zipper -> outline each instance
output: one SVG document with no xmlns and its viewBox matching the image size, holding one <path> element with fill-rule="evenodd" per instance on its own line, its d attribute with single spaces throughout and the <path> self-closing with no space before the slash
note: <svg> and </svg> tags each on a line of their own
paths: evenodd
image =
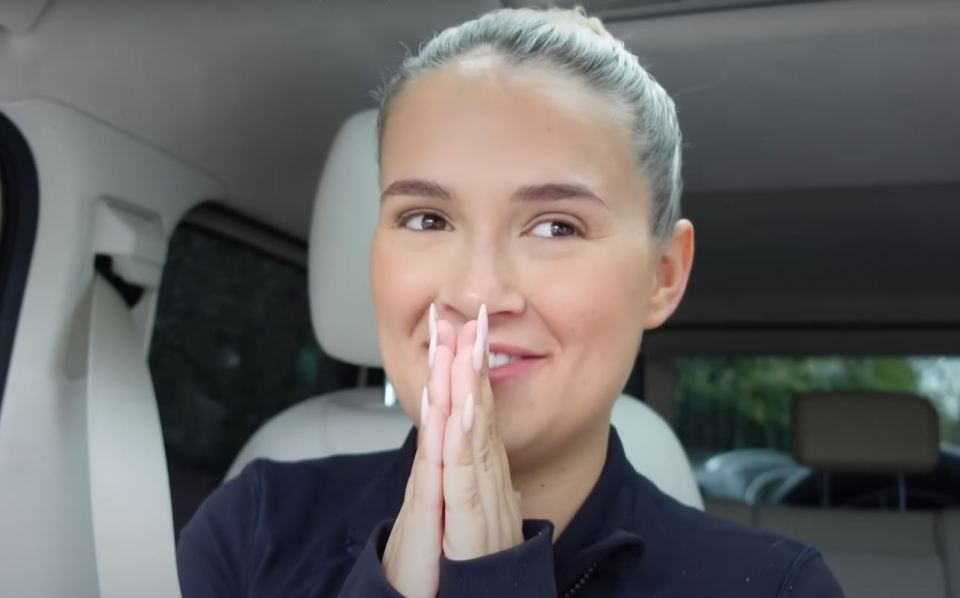
<svg viewBox="0 0 960 598">
<path fill-rule="evenodd" d="M 597 568 L 599 562 L 594 562 L 573 585 L 567 588 L 560 597 L 563 598 L 569 598 L 577 593 L 585 584 Z"/>
</svg>

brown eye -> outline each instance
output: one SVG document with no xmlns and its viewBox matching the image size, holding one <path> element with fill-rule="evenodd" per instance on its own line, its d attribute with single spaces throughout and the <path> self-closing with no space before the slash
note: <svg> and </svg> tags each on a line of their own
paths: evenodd
<svg viewBox="0 0 960 598">
<path fill-rule="evenodd" d="M 405 228 L 417 231 L 442 231 L 447 229 L 448 225 L 447 221 L 441 216 L 437 214 L 428 212 L 420 212 L 404 216 L 401 220 L 401 225 Z"/>
<path fill-rule="evenodd" d="M 557 238 L 582 236 L 579 228 L 563 220 L 548 220 L 537 224 L 531 231 L 532 235 L 547 238 Z"/>
</svg>

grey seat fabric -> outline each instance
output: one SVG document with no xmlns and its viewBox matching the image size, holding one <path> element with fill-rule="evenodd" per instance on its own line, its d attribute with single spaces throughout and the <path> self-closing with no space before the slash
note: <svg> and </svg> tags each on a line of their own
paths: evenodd
<svg viewBox="0 0 960 598">
<path fill-rule="evenodd" d="M 318 340 L 327 353 L 346 362 L 366 367 L 381 367 L 376 322 L 368 279 L 370 245 L 379 215 L 378 167 L 376 160 L 376 110 L 358 113 L 346 121 L 332 145 L 320 182 L 313 215 L 308 262 L 311 317 Z M 258 430 L 238 455 L 227 476 L 235 475 L 248 461 L 260 457 L 288 460 L 398 448 L 411 423 L 401 409 L 382 406 L 382 388 L 346 390 L 307 400 L 275 416 Z M 632 397 L 621 397 L 614 407 L 613 419 L 622 439 L 628 457 L 635 468 L 665 491 L 684 503 L 702 509 L 702 502 L 687 456 L 668 424 L 650 408 Z"/>
<path fill-rule="evenodd" d="M 837 577 L 849 598 L 942 598 L 960 596 L 960 511 L 926 512 L 857 510 L 846 508 L 801 508 L 778 505 L 749 506 L 742 503 L 707 501 L 707 511 L 724 518 L 798 539 L 818 548 Z M 795 457 L 798 461 L 825 471 L 897 473 L 928 470 L 935 465 L 939 441 L 936 415 L 928 401 L 912 395 L 864 392 L 814 393 L 798 397 L 794 404 L 793 432 Z"/>
</svg>

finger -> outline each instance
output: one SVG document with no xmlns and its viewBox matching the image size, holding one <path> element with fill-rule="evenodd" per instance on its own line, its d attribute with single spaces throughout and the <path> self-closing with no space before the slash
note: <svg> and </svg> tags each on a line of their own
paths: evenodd
<svg viewBox="0 0 960 598">
<path fill-rule="evenodd" d="M 473 402 L 472 426 L 466 431 L 467 441 L 471 447 L 464 453 L 472 455 L 476 485 L 486 514 L 488 550 L 499 551 L 506 547 L 503 541 L 512 538 L 511 529 L 512 514 L 508 507 L 507 493 L 513 493 L 509 472 L 495 422 L 495 416 L 491 407 L 493 403 L 488 389 L 483 389 L 483 381 L 478 380 L 474 374 L 473 390 L 469 394 Z"/>
<path fill-rule="evenodd" d="M 455 357 L 450 369 L 450 391 L 453 409 L 461 409 L 463 402 L 468 394 L 473 391 L 476 375 L 472 366 L 477 327 L 477 321 L 470 321 L 463 326 L 456 338 L 456 344 Z"/>
<path fill-rule="evenodd" d="M 418 440 L 419 447 L 414 464 L 414 480 L 412 498 L 412 507 L 404 522 L 405 528 L 411 536 L 407 550 L 416 550 L 415 554 L 439 554 L 442 549 L 443 481 L 442 447 L 445 418 L 439 410 L 429 404 L 426 388 L 424 391 L 421 411 L 423 420 Z"/>
<path fill-rule="evenodd" d="M 443 489 L 444 493 L 444 529 L 443 550 L 448 559 L 459 560 L 474 558 L 487 554 L 487 524 L 484 507 L 476 480 L 476 473 L 473 465 L 472 444 L 464 426 L 464 418 L 472 418 L 475 407 L 472 399 L 467 400 L 472 388 L 472 345 L 477 324 L 472 321 L 463 327 L 457 337 L 457 352 L 451 365 L 451 395 L 452 411 L 445 428 Z"/>
<path fill-rule="evenodd" d="M 437 324 L 438 338 L 438 346 L 445 346 L 449 348 L 451 352 L 455 352 L 457 339 L 457 335 L 452 324 L 450 322 L 440 319 Z"/>
<path fill-rule="evenodd" d="M 463 429 L 461 409 L 455 408 L 446 422 L 444 441 L 443 490 L 444 508 L 443 551 L 450 560 L 465 560 L 488 554 L 488 525 L 482 496 L 478 486 L 476 473 L 473 463 L 471 441 Z M 463 402 L 465 409 L 473 409 L 473 399 L 469 397 Z"/>
<path fill-rule="evenodd" d="M 434 363 L 434 359 L 438 341 L 437 314 L 436 304 L 431 303 L 428 310 L 428 367 L 432 370 Z"/>
<path fill-rule="evenodd" d="M 458 337 L 457 354 L 451 368 L 451 392 L 453 397 L 454 409 L 447 424 L 444 459 L 445 465 L 444 486 L 447 518 L 453 512 L 453 522 L 457 521 L 458 509 L 466 509 L 474 505 L 461 506 L 468 501 L 479 502 L 483 522 L 471 524 L 466 531 L 449 522 L 445 530 L 445 537 L 459 537 L 460 543 L 473 549 L 483 546 L 484 551 L 474 556 L 499 551 L 506 536 L 500 531 L 506 527 L 500 518 L 508 514 L 503 508 L 501 476 L 495 451 L 496 445 L 489 441 L 484 417 L 477 405 L 477 397 L 481 387 L 476 367 L 485 372 L 486 362 L 475 359 L 478 355 L 486 357 L 485 312 L 482 308 L 477 321 L 468 323 Z M 478 527 L 482 527 L 482 534 L 476 536 Z M 461 537 L 467 533 L 474 533 L 469 538 Z"/>
<path fill-rule="evenodd" d="M 436 351 L 439 346 L 448 346 L 453 352 L 455 349 L 455 341 L 456 335 L 451 324 L 439 318 L 438 310 L 435 303 L 431 303 L 428 310 L 428 361 L 428 367 L 433 368 Z"/>
<path fill-rule="evenodd" d="M 417 515 L 430 518 L 424 524 L 431 524 L 435 517 L 439 530 L 439 520 L 443 499 L 442 491 L 443 445 L 443 438 L 445 419 L 439 409 L 429 404 L 429 392 L 425 387 L 421 399 L 421 423 L 418 435 L 418 450 L 414 461 L 413 474 L 413 502 Z"/>
<path fill-rule="evenodd" d="M 404 501 L 385 548 L 383 559 L 384 570 L 390 584 L 403 595 L 416 596 L 435 596 L 438 589 L 438 562 L 442 549 L 442 437 L 444 420 L 438 410 L 430 405 L 425 388 L 421 398 L 421 417 L 418 436 L 418 447 L 405 494 Z"/>
<path fill-rule="evenodd" d="M 472 354 L 471 394 L 475 399 L 475 413 L 469 435 L 471 439 L 477 483 L 487 516 L 488 532 L 488 542 L 493 544 L 492 550 L 502 549 L 505 542 L 512 538 L 511 531 L 513 518 L 509 505 L 511 501 L 512 489 L 508 466 L 496 423 L 493 394 L 488 375 L 488 359 L 489 351 L 487 307 L 483 304 L 479 310 Z"/>
<path fill-rule="evenodd" d="M 438 409 L 444 420 L 451 414 L 451 394 L 450 375 L 451 365 L 454 358 L 453 354 L 447 346 L 441 344 L 436 351 L 433 367 L 430 372 L 428 384 L 430 404 Z"/>
<path fill-rule="evenodd" d="M 496 528 L 499 537 L 497 549 L 518 545 L 522 540 L 521 517 L 518 501 L 513 488 L 508 457 L 497 426 L 494 396 L 488 373 L 489 346 L 487 312 L 485 306 L 481 306 L 478 316 L 473 361 L 475 372 L 473 394 L 476 399 L 475 427 L 485 433 L 471 433 L 476 466 L 478 466 L 478 485 L 482 497 L 489 492 L 497 502 L 494 512 L 497 517 L 488 517 L 488 523 Z M 495 537 L 492 531 L 490 537 Z"/>
</svg>

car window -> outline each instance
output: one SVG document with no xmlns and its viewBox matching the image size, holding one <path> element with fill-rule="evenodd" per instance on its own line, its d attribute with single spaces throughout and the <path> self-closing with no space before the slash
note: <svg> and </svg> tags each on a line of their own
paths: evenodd
<svg viewBox="0 0 960 598">
<path fill-rule="evenodd" d="M 358 369 L 327 356 L 316 343 L 310 320 L 305 269 L 192 224 L 181 224 L 173 234 L 163 276 L 149 356 L 149 364 L 157 396 L 170 471 L 176 529 L 180 529 L 206 495 L 218 486 L 231 462 L 251 434 L 270 417 L 300 400 L 357 384 Z"/>
<path fill-rule="evenodd" d="M 674 361 L 678 376 L 676 391 L 676 430 L 689 455 L 702 491 L 707 499 L 735 500 L 751 503 L 781 501 L 787 481 L 796 477 L 800 468 L 790 455 L 791 400 L 802 392 L 862 389 L 916 393 L 930 400 L 939 415 L 942 445 L 948 454 L 960 451 L 960 356 L 873 357 L 839 357 L 821 356 L 799 357 L 751 356 L 722 358 L 681 358 Z"/>
<path fill-rule="evenodd" d="M 0 408 L 2 401 L 26 282 L 37 229 L 39 210 L 39 187 L 36 167 L 28 143 L 17 127 L 0 112 Z"/>
</svg>

